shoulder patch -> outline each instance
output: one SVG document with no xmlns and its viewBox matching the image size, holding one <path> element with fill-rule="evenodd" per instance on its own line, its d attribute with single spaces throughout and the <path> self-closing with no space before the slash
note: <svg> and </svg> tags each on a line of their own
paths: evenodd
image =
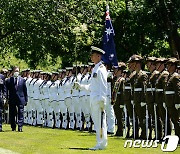
<svg viewBox="0 0 180 154">
<path fill-rule="evenodd" d="M 102 64 L 100 64 L 99 67 L 102 68 L 105 66 Z"/>
<path fill-rule="evenodd" d="M 97 78 L 97 73 L 93 73 L 93 78 Z"/>
</svg>

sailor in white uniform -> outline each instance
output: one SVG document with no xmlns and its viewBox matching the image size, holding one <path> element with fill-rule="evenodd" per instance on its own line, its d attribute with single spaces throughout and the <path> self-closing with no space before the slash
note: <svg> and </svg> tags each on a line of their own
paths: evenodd
<svg viewBox="0 0 180 154">
<path fill-rule="evenodd" d="M 92 71 L 92 76 L 91 83 L 88 85 L 80 85 L 79 83 L 75 83 L 74 86 L 75 87 L 82 89 L 84 88 L 86 89 L 90 89 L 90 100 L 92 117 L 96 130 L 96 137 L 97 143 L 95 147 L 89 149 L 92 150 L 101 150 L 106 148 L 107 144 L 107 132 L 106 115 L 105 111 L 106 107 L 107 89 L 107 72 L 106 68 L 102 63 L 101 59 L 102 55 L 102 54 L 106 53 L 104 51 L 98 48 L 93 46 L 92 49 L 91 59 L 95 64 L 95 66 Z"/>
</svg>

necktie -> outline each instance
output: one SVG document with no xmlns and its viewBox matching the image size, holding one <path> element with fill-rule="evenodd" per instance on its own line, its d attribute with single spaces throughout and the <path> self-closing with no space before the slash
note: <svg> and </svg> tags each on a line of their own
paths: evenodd
<svg viewBox="0 0 180 154">
<path fill-rule="evenodd" d="M 15 79 L 15 88 L 17 91 L 17 76 Z"/>
</svg>

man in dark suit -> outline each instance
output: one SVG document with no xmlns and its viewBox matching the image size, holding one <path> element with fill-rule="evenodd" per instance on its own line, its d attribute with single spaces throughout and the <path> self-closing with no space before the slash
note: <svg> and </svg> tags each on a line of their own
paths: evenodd
<svg viewBox="0 0 180 154">
<path fill-rule="evenodd" d="M 25 82 L 25 81 L 26 80 L 19 76 L 19 67 L 14 67 L 13 70 L 13 76 L 8 79 L 6 83 L 7 83 L 7 94 L 9 101 L 9 115 L 12 131 L 15 131 L 16 129 L 16 116 L 18 119 L 18 131 L 21 132 L 22 132 L 22 128 L 24 120 L 23 111 L 24 113 L 24 106 L 27 105 L 28 98 L 27 97 L 27 90 Z M 18 113 L 17 111 L 18 108 Z"/>
<path fill-rule="evenodd" d="M 0 132 L 2 132 L 2 112 L 4 103 L 4 99 L 6 96 L 6 89 L 5 82 L 5 78 L 3 74 L 0 74 Z"/>
</svg>

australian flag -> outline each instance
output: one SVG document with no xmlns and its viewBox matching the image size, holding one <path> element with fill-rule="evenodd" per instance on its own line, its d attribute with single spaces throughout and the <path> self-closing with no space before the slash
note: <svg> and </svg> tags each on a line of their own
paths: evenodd
<svg viewBox="0 0 180 154">
<path fill-rule="evenodd" d="M 118 63 L 117 58 L 115 46 L 114 39 L 115 34 L 114 31 L 111 21 L 109 13 L 109 6 L 107 6 L 106 15 L 105 30 L 103 36 L 103 49 L 105 52 L 105 53 L 102 57 L 102 61 L 103 59 L 104 63 L 115 67 L 118 67 Z"/>
</svg>

